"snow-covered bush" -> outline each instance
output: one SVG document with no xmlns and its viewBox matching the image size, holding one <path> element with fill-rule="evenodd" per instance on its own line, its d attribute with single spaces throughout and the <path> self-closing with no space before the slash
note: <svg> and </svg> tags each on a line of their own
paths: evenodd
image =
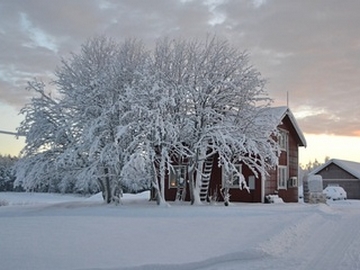
<svg viewBox="0 0 360 270">
<path fill-rule="evenodd" d="M 9 204 L 6 200 L 2 199 L 0 199 L 0 207 L 3 206 L 7 206 Z"/>
</svg>

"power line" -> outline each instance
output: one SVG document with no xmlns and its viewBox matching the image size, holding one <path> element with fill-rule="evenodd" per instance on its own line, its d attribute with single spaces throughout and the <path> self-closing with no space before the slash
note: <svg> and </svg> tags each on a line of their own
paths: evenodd
<svg viewBox="0 0 360 270">
<path fill-rule="evenodd" d="M 15 132 L 8 131 L 0 130 L 0 133 L 2 134 L 11 135 L 20 136 L 24 136 L 26 135 Z"/>
</svg>

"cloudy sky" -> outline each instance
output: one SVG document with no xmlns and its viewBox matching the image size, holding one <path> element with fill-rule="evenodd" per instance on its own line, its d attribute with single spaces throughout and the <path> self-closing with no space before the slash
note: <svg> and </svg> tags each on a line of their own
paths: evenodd
<svg viewBox="0 0 360 270">
<path fill-rule="evenodd" d="M 14 131 L 22 119 L 18 112 L 32 95 L 25 90 L 26 82 L 35 77 L 48 82 L 61 59 L 69 57 L 71 52 L 77 52 L 86 39 L 102 33 L 119 41 L 129 38 L 141 39 L 150 46 L 160 37 L 203 38 L 210 33 L 229 40 L 231 44 L 250 53 L 250 61 L 268 81 L 267 87 L 269 94 L 274 100 L 274 105 L 287 105 L 287 92 L 289 97 L 289 104 L 308 142 L 308 147 L 300 153 L 301 163 L 316 159 L 323 161 L 326 156 L 351 160 L 360 161 L 360 0 L 303 0 L 299 1 L 279 0 L 66 0 L 59 1 L 43 0 L 1 0 L 0 5 L 0 130 L 9 130 Z M 23 139 L 17 140 L 10 136 L 0 134 L 0 154 L 17 154 L 23 145 Z"/>
</svg>

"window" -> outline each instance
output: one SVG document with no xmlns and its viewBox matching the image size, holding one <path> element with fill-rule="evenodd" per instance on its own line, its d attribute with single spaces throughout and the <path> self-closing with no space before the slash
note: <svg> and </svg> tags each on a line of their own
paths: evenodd
<svg viewBox="0 0 360 270">
<path fill-rule="evenodd" d="M 255 177 L 256 176 L 252 175 L 248 177 L 248 186 L 250 190 L 255 190 Z"/>
<path fill-rule="evenodd" d="M 186 176 L 186 171 L 187 166 L 185 165 L 176 165 L 171 168 L 169 178 L 169 188 L 174 188 L 183 187 L 185 186 Z"/>
<path fill-rule="evenodd" d="M 289 178 L 288 186 L 291 187 L 297 187 L 298 185 L 297 177 L 295 176 Z"/>
<path fill-rule="evenodd" d="M 287 177 L 288 179 L 287 172 L 287 167 L 285 166 L 279 166 L 278 169 L 278 189 L 286 189 L 287 185 Z"/>
<path fill-rule="evenodd" d="M 239 164 L 235 165 L 236 170 L 241 174 L 242 179 L 240 179 L 239 175 L 235 172 L 228 174 L 227 175 L 224 171 L 223 174 L 223 185 L 224 187 L 233 188 L 239 188 L 240 186 L 240 182 L 244 180 L 244 178 L 242 175 L 242 164 Z"/>
<path fill-rule="evenodd" d="M 280 133 L 278 139 L 279 146 L 281 150 L 286 151 L 288 150 L 288 133 L 286 131 L 280 130 Z"/>
</svg>

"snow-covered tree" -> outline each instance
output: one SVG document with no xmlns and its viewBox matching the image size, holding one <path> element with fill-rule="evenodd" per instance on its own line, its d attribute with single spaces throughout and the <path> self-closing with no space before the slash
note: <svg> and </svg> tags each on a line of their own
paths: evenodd
<svg viewBox="0 0 360 270">
<path fill-rule="evenodd" d="M 26 145 L 22 151 L 23 155 L 15 167 L 17 175 L 17 180 L 14 185 L 22 185 L 26 190 L 49 191 L 55 192 L 60 190 L 60 184 L 63 176 L 60 169 L 55 165 L 54 161 L 66 151 L 75 139 L 76 134 L 72 131 L 71 120 L 71 114 L 62 108 L 59 100 L 56 100 L 50 93 L 46 92 L 46 87 L 44 83 L 36 80 L 28 83 L 28 90 L 35 92 L 36 96 L 32 98 L 31 103 L 27 104 L 20 112 L 26 117 L 18 128 L 18 132 L 26 135 Z M 64 187 L 64 191 L 68 188 Z"/>
<path fill-rule="evenodd" d="M 55 74 L 57 78 L 54 82 L 59 96 L 58 100 L 52 99 L 50 95 L 45 95 L 44 85 L 35 81 L 30 83 L 31 88 L 41 95 L 36 98 L 21 111 L 27 116 L 19 129 L 26 137 L 26 146 L 23 151 L 24 156 L 17 169 L 23 186 L 30 190 L 41 186 L 39 182 L 49 183 L 49 176 L 53 182 L 57 175 L 61 176 L 56 186 L 65 192 L 70 185 L 77 191 L 83 191 L 92 190 L 95 184 L 101 189 L 106 202 L 111 202 L 119 191 L 124 147 L 128 142 L 117 140 L 117 133 L 121 126 L 126 125 L 126 111 L 130 109 L 130 104 L 124 98 L 124 94 L 136 80 L 139 74 L 136 70 L 143 60 L 144 51 L 141 42 L 128 41 L 120 45 L 111 40 L 104 37 L 97 37 L 88 41 L 82 46 L 80 54 L 73 54 L 70 60 L 62 60 L 62 66 L 58 68 Z"/>
<path fill-rule="evenodd" d="M 258 71 L 249 65 L 247 53 L 238 51 L 227 42 L 211 37 L 204 42 L 196 41 L 159 39 L 153 51 L 146 50 L 141 42 L 129 41 L 119 44 L 104 37 L 98 37 L 90 40 L 81 47 L 81 52 L 62 62 L 62 66 L 57 69 L 54 84 L 59 94 L 57 99 L 45 93 L 44 84 L 34 81 L 28 85 L 40 95 L 21 111 L 27 116 L 18 131 L 27 135 L 22 161 L 18 167 L 18 173 L 24 186 L 29 190 L 40 187 L 51 190 L 53 186 L 62 191 L 70 189 L 81 191 L 92 189 L 96 185 L 101 189 L 106 202 L 117 201 L 122 189 L 126 187 L 146 186 L 149 179 L 157 193 L 158 204 L 165 204 L 164 195 L 165 179 L 176 160 L 187 159 L 189 166 L 188 174 L 192 203 L 200 203 L 199 196 L 203 173 L 203 163 L 216 152 L 219 157 L 218 164 L 223 167 L 226 173 L 238 175 L 242 179 L 234 164 L 242 161 L 256 173 L 265 173 L 268 167 L 277 163 L 277 146 L 270 136 L 274 128 L 271 121 L 264 121 L 263 109 L 269 106 L 271 101 L 266 94 L 264 82 Z M 244 180 L 240 185 L 246 187 Z"/>
<path fill-rule="evenodd" d="M 155 128 L 163 132 L 164 136 L 158 135 L 159 140 L 158 147 L 162 143 L 161 151 L 166 153 L 166 163 L 170 162 L 169 152 L 187 159 L 189 166 L 188 173 L 192 203 L 201 203 L 199 198 L 204 161 L 216 152 L 219 156 L 218 164 L 223 167 L 227 173 L 237 173 L 235 163 L 241 161 L 250 167 L 255 174 L 263 173 L 277 162 L 277 150 L 276 143 L 271 139 L 270 134 L 275 131 L 274 121 L 261 121 L 264 117 L 261 109 L 268 107 L 271 101 L 267 96 L 264 87 L 264 82 L 259 73 L 248 62 L 248 55 L 231 47 L 227 41 L 222 41 L 212 37 L 203 42 L 165 39 L 159 41 L 156 47 L 154 57 L 154 74 L 156 85 L 155 89 L 160 89 L 160 96 L 152 95 L 157 100 L 156 107 L 156 112 L 161 112 L 157 117 L 162 120 L 161 125 L 155 124 Z M 160 174 L 165 174 L 163 167 L 160 163 Z"/>
<path fill-rule="evenodd" d="M 122 112 L 119 106 L 119 95 L 123 89 L 121 84 L 117 84 L 118 79 L 117 74 L 119 70 L 115 64 L 120 50 L 118 45 L 114 42 L 105 38 L 96 38 L 89 41 L 83 45 L 79 54 L 74 54 L 70 60 L 62 60 L 63 65 L 55 72 L 57 77 L 55 84 L 62 97 L 61 103 L 63 107 L 72 111 L 72 126 L 75 127 L 78 133 L 76 144 L 72 147 L 66 150 L 66 155 L 58 162 L 74 164 L 81 157 L 86 156 L 87 165 L 79 171 L 76 183 L 77 187 L 83 187 L 87 186 L 89 182 L 97 182 L 103 193 L 104 198 L 106 202 L 111 202 L 115 195 L 114 191 L 118 185 L 118 175 L 117 169 L 119 157 L 115 142 L 115 137 L 119 119 L 118 115 Z"/>
</svg>

